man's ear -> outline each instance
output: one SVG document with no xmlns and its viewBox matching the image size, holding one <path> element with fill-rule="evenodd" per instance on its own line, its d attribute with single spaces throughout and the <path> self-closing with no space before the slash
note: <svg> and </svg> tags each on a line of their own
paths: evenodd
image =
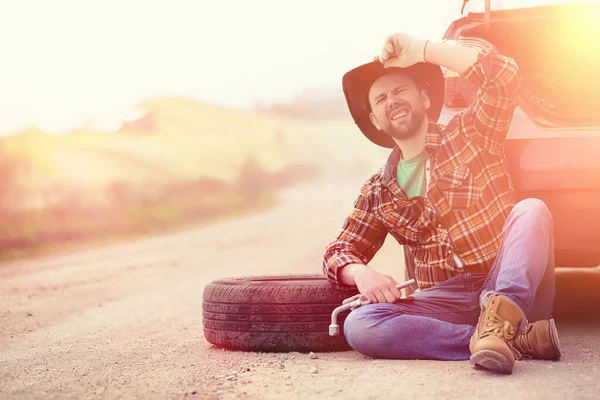
<svg viewBox="0 0 600 400">
<path fill-rule="evenodd" d="M 431 102 L 426 90 L 424 88 L 421 92 L 422 97 L 424 102 L 425 109 L 429 109 L 431 105 Z"/>
<path fill-rule="evenodd" d="M 371 122 L 376 128 L 377 130 L 381 130 L 381 126 L 378 123 L 373 113 L 371 112 L 369 115 Z"/>
</svg>

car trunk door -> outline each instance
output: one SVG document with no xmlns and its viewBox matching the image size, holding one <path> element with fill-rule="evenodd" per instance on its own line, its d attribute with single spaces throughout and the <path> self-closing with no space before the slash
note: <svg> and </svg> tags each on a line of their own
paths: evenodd
<svg viewBox="0 0 600 400">
<path fill-rule="evenodd" d="M 514 58 L 519 66 L 520 76 L 520 95 L 505 147 L 509 168 L 519 199 L 531 197 L 543 199 L 554 216 L 556 266 L 596 266 L 600 264 L 600 79 L 597 75 L 600 67 L 600 4 L 579 3 L 509 10 L 490 10 L 487 19 L 485 13 L 472 13 L 454 22 L 446 32 L 445 38 L 461 41 L 484 40 L 491 43 L 503 54 Z M 446 82 L 447 92 L 446 107 L 466 107 L 478 89 L 455 74 L 450 74 Z"/>
</svg>

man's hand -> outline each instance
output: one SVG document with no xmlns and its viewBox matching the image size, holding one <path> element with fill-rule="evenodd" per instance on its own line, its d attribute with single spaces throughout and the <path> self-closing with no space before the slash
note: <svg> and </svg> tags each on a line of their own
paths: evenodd
<svg viewBox="0 0 600 400">
<path fill-rule="evenodd" d="M 420 62 L 427 62 L 435 64 L 462 74 L 477 61 L 480 48 L 461 45 L 455 45 L 448 43 L 444 43 L 419 39 L 403 33 L 398 33 L 388 37 L 384 42 L 383 48 L 378 56 L 375 56 L 374 61 L 380 61 L 385 68 L 394 67 L 398 67 L 405 68 Z"/>
<path fill-rule="evenodd" d="M 360 293 L 366 295 L 373 303 L 380 302 L 393 302 L 401 298 L 401 291 L 394 286 L 399 283 L 395 279 L 388 275 L 382 274 L 363 264 L 352 264 L 345 267 L 341 270 L 340 277 L 342 283 L 357 286 Z"/>
<path fill-rule="evenodd" d="M 425 61 L 425 47 L 428 41 L 415 38 L 411 36 L 402 33 L 398 33 L 388 37 L 385 41 L 382 49 L 379 55 L 374 58 L 379 60 L 385 68 L 394 67 L 399 67 L 403 68 L 408 67 L 417 63 Z"/>
</svg>

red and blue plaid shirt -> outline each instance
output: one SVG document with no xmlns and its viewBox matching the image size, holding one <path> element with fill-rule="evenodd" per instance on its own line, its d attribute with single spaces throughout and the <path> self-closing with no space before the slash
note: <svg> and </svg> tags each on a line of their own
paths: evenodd
<svg viewBox="0 0 600 400">
<path fill-rule="evenodd" d="M 328 245 L 324 256 L 323 271 L 329 279 L 337 284 L 340 269 L 352 263 L 368 264 L 382 246 L 388 233 L 401 244 L 409 247 L 414 258 L 416 280 L 420 288 L 427 288 L 466 272 L 489 272 L 502 244 L 502 229 L 515 201 L 514 188 L 506 166 L 503 146 L 512 118 L 518 94 L 518 68 L 513 59 L 498 54 L 491 46 L 481 51 L 476 62 L 461 75 L 476 84 L 479 88 L 472 104 L 444 126 L 430 122 L 426 140 L 428 179 L 426 196 L 419 196 L 409 199 L 397 183 L 396 170 L 401 154 L 399 147 L 394 148 L 385 166 L 372 176 L 363 186 L 355 202 L 353 211 L 345 221 L 336 239 Z"/>
</svg>

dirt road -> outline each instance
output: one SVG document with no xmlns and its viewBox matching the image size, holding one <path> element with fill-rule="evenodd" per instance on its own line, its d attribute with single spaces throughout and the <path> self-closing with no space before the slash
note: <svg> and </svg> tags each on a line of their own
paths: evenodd
<svg viewBox="0 0 600 400">
<path fill-rule="evenodd" d="M 339 399 L 458 398 L 597 399 L 600 392 L 600 273 L 559 274 L 558 322 L 564 355 L 561 362 L 520 361 L 511 376 L 497 376 L 473 370 L 467 362 L 393 361 L 372 360 L 353 352 L 321 353 L 316 360 L 305 354 L 262 354 L 222 351 L 211 346 L 202 337 L 201 296 L 204 285 L 218 277 L 262 274 L 319 272 L 323 248 L 337 231 L 349 209 L 362 179 L 349 179 L 336 183 L 328 179 L 317 184 L 295 188 L 285 192 L 280 207 L 262 214 L 203 228 L 130 242 L 94 250 L 0 265 L 0 399 L 168 398 L 289 399 L 335 398 Z M 401 251 L 389 241 L 373 263 L 396 276 L 401 277 Z M 575 284 L 584 282 L 587 286 L 574 291 Z"/>
</svg>

